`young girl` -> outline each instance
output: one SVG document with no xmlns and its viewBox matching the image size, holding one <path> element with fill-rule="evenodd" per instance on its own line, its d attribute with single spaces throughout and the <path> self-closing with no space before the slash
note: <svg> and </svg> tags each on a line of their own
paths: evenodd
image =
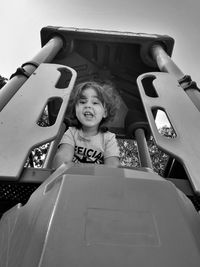
<svg viewBox="0 0 200 267">
<path fill-rule="evenodd" d="M 105 124 L 113 119 L 117 110 L 117 106 L 119 106 L 119 99 L 110 84 L 92 81 L 79 83 L 73 90 L 70 96 L 68 107 L 69 113 L 69 118 L 73 123 L 74 127 L 69 127 L 62 137 L 59 148 L 55 156 L 53 164 L 53 168 L 58 168 L 63 162 L 68 163 L 72 162 L 77 163 L 88 163 L 105 164 L 113 166 L 119 166 L 119 149 L 115 135 L 107 130 Z"/>
</svg>

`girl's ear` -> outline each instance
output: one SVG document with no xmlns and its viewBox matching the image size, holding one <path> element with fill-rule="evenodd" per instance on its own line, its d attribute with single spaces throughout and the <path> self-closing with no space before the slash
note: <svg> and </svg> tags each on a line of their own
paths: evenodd
<svg viewBox="0 0 200 267">
<path fill-rule="evenodd" d="M 104 108 L 104 113 L 103 118 L 106 118 L 107 116 L 107 110 L 108 109 Z"/>
</svg>

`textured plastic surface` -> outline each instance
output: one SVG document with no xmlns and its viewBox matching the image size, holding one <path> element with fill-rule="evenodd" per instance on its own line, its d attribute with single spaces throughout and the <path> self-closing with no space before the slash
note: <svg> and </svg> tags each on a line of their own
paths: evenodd
<svg viewBox="0 0 200 267">
<path fill-rule="evenodd" d="M 200 194 L 200 181 L 199 177 L 200 169 L 200 146 L 198 140 L 199 140 L 200 126 L 200 119 L 199 112 L 177 81 L 172 75 L 165 73 L 148 73 L 138 77 L 138 85 L 139 89 L 146 113 L 156 144 L 165 151 L 176 158 L 181 162 L 182 162 L 190 180 L 192 187 L 196 193 Z M 154 119 L 152 109 L 160 109 L 165 111 L 176 133 L 176 138 L 170 139 L 163 136 L 158 132 Z M 152 79 L 152 86 L 157 94 L 151 97 L 150 97 L 148 93 L 150 86 L 145 88 L 143 81 L 146 79 Z"/>
<path fill-rule="evenodd" d="M 102 267 L 128 267 L 132 266 L 139 267 L 153 267 L 157 266 L 168 267 L 198 267 L 200 260 L 200 218 L 189 200 L 176 189 L 173 184 L 152 173 L 127 169 L 108 168 L 104 167 L 80 167 L 80 174 L 76 174 L 77 170 L 72 168 L 65 171 L 63 167 L 51 176 L 34 192 L 26 205 L 21 207 L 17 206 L 5 214 L 0 222 L 0 266 L 13 267 L 17 266 L 24 267 L 61 267 L 65 266 Z"/>
<path fill-rule="evenodd" d="M 157 67 L 155 61 L 151 57 L 149 52 L 151 47 L 155 43 L 159 43 L 163 45 L 169 55 L 171 55 L 173 50 L 174 40 L 172 37 L 165 35 L 152 34 L 142 33 L 126 32 L 116 31 L 100 30 L 79 28 L 67 27 L 61 27 L 49 26 L 41 29 L 41 38 L 42 46 L 44 46 L 48 40 L 57 35 L 61 37 L 64 40 L 65 46 L 61 53 L 67 51 L 71 53 L 76 47 L 77 43 L 76 42 L 78 39 L 78 42 L 83 41 L 87 41 L 87 51 L 90 51 L 92 47 L 91 56 L 92 54 L 92 61 L 95 61 L 101 55 L 101 62 L 105 61 L 109 61 L 108 54 L 109 56 L 109 51 L 107 51 L 107 57 L 106 59 L 102 49 L 100 52 L 98 48 L 100 44 L 100 46 L 107 46 L 106 50 L 109 50 L 108 42 L 112 47 L 113 52 L 115 51 L 116 45 L 120 43 L 123 44 L 133 44 L 136 48 L 140 47 L 140 53 L 134 53 L 134 59 L 136 66 L 140 65 L 142 61 L 152 67 Z M 121 51 L 117 51 L 118 59 L 122 56 Z M 132 55 L 131 56 L 133 61 Z"/>
<path fill-rule="evenodd" d="M 76 72 L 72 69 L 65 66 L 50 64 L 41 64 L 37 69 L 21 88 L 16 93 L 0 113 L 0 140 L 4 140 L 0 142 L 0 178 L 7 177 L 14 179 L 19 177 L 23 167 L 31 149 L 36 146 L 55 139 L 59 131 L 66 109 L 70 92 L 73 87 L 76 77 Z M 48 101 L 54 98 L 60 98 L 62 102 L 55 124 L 49 127 L 40 127 L 37 123 Z M 59 70 L 64 70 L 72 73 L 71 79 L 67 87 L 62 89 L 56 88 L 56 84 L 59 80 L 61 74 Z"/>
</svg>

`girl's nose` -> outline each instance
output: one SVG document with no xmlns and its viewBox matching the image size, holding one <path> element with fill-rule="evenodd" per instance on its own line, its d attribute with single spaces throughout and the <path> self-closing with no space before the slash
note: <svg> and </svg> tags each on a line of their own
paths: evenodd
<svg viewBox="0 0 200 267">
<path fill-rule="evenodd" d="M 89 108 L 93 107 L 92 106 L 92 103 L 89 101 L 88 101 L 85 106 Z"/>
</svg>

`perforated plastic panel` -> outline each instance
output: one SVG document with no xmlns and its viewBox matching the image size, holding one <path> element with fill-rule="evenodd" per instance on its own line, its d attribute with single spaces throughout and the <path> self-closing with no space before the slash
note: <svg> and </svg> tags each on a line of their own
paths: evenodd
<svg viewBox="0 0 200 267">
<path fill-rule="evenodd" d="M 138 77 L 137 81 L 139 89 L 149 123 L 156 143 L 160 148 L 179 160 L 183 165 L 187 173 L 194 191 L 198 194 L 200 194 L 200 181 L 199 177 L 200 171 L 200 143 L 198 142 L 200 130 L 200 117 L 199 112 L 177 81 L 175 77 L 167 73 L 147 73 Z M 176 133 L 176 138 L 170 139 L 163 136 L 158 132 L 153 115 L 154 109 L 160 109 L 165 111 Z M 146 86 L 145 80 L 151 80 L 151 86 Z M 153 94 L 149 89 L 153 87 Z"/>
<path fill-rule="evenodd" d="M 21 88 L 16 93 L 0 113 L 0 123 L 2 126 L 0 129 L 0 161 L 1 165 L 0 170 L 0 177 L 4 178 L 8 177 L 14 180 L 18 180 L 26 160 L 32 148 L 38 145 L 46 143 L 55 139 L 59 132 L 65 113 L 70 93 L 74 85 L 76 78 L 76 72 L 72 69 L 65 66 L 50 64 L 41 64 L 37 69 Z M 49 127 L 40 127 L 37 123 L 49 99 L 57 98 L 61 98 L 62 102 L 55 124 Z M 71 72 L 71 80 L 66 88 L 57 88 L 56 85 L 60 77 L 60 68 Z"/>
</svg>

